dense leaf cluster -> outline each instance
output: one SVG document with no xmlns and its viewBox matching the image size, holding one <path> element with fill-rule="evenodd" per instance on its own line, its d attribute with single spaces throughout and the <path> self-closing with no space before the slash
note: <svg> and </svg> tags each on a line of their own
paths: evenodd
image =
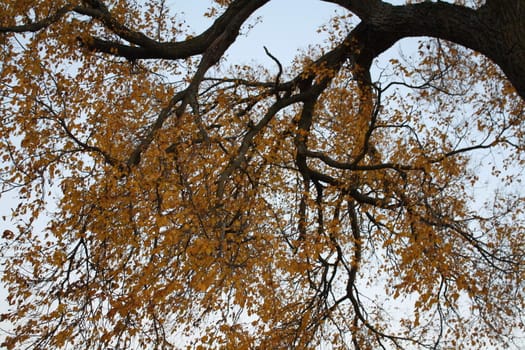
<svg viewBox="0 0 525 350">
<path fill-rule="evenodd" d="M 291 67 L 284 67 L 276 53 L 266 52 L 275 64 L 275 74 L 261 67 L 233 65 L 222 58 L 250 17 L 270 0 L 217 0 L 210 3 L 211 26 L 199 35 L 189 34 L 177 11 L 164 0 L 139 1 L 121 0 L 46 1 L 4 0 L 0 3 L 0 177 L 2 194 L 14 193 L 20 198 L 11 215 L 18 225 L 2 233 L 2 280 L 8 290 L 9 309 L 0 318 L 9 324 L 5 347 L 110 349 L 149 348 L 308 349 L 325 345 L 345 349 L 487 348 L 488 344 L 517 345 L 513 336 L 523 331 L 525 259 L 525 197 L 518 185 L 525 162 L 525 69 L 525 7 L 521 0 L 488 0 L 483 3 L 413 2 L 398 7 L 379 0 L 325 0 L 345 10 L 320 29 L 328 32 L 331 43 L 299 54 Z M 401 38 L 424 37 L 413 60 L 391 59 L 376 80 L 370 74 L 373 61 Z M 483 185 L 488 172 L 492 182 Z"/>
</svg>

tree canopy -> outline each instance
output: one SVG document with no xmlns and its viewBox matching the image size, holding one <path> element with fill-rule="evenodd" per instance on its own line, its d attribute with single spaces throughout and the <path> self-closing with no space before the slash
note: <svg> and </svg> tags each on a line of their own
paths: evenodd
<svg viewBox="0 0 525 350">
<path fill-rule="evenodd" d="M 520 185 L 525 159 L 525 3 L 521 0 L 501 0 L 441 2 L 413 1 L 396 6 L 380 0 L 322 0 L 341 7 L 322 28 L 330 40 L 301 51 L 289 67 L 282 64 L 277 53 L 264 48 L 272 68 L 227 61 L 224 53 L 240 35 L 255 12 L 271 0 L 214 0 L 206 14 L 213 23 L 201 33 L 190 33 L 178 9 L 164 0 L 1 0 L 0 5 L 0 180 L 2 195 L 15 194 L 20 197 L 9 216 L 17 228 L 3 230 L 1 261 L 9 308 L 0 317 L 8 326 L 4 344 L 7 348 L 164 349 L 168 348 L 305 349 L 326 346 L 345 349 L 442 349 L 516 345 L 525 330 L 525 197 Z M 378 57 L 399 40 L 418 36 L 416 56 L 392 58 L 373 69 Z"/>
</svg>

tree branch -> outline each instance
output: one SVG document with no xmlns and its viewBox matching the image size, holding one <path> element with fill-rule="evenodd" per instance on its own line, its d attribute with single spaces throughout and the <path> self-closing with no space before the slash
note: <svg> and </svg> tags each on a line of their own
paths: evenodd
<svg viewBox="0 0 525 350">
<path fill-rule="evenodd" d="M 58 21 L 66 14 L 71 11 L 74 7 L 70 5 L 65 6 L 60 8 L 56 13 L 37 22 L 29 23 L 23 25 L 15 26 L 0 27 L 0 33 L 6 33 L 11 32 L 15 33 L 30 32 L 36 32 L 41 30 Z"/>
<path fill-rule="evenodd" d="M 178 42 L 158 42 L 141 33 L 132 30 L 114 20 L 109 13 L 106 13 L 102 10 L 80 9 L 76 12 L 101 20 L 107 27 L 121 38 L 130 43 L 139 46 L 132 46 L 93 37 L 86 40 L 81 39 L 83 45 L 91 50 L 122 57 L 129 59 L 151 59 L 155 58 L 170 59 L 179 59 L 201 54 L 209 48 L 218 37 L 225 34 L 234 42 L 240 28 L 251 14 L 270 0 L 235 0 L 227 9 L 213 24 L 210 28 L 194 38 Z"/>
</svg>

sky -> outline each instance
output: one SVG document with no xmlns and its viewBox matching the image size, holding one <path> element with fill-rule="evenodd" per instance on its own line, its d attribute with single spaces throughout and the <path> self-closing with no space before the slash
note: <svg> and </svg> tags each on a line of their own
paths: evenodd
<svg viewBox="0 0 525 350">
<path fill-rule="evenodd" d="M 239 38 L 226 52 L 232 61 L 249 63 L 253 61 L 264 64 L 268 63 L 272 64 L 271 60 L 265 55 L 263 46 L 267 47 L 272 54 L 279 58 L 283 64 L 290 64 L 297 50 L 306 48 L 309 44 L 321 42 L 324 38 L 317 33 L 317 28 L 326 22 L 338 7 L 334 5 L 317 0 L 273 0 L 254 13 L 249 23 L 255 23 L 260 18 L 255 27 L 250 30 L 245 36 Z M 205 29 L 211 24 L 211 20 L 204 20 L 201 14 L 206 11 L 208 1 L 169 0 L 173 7 L 181 10 L 193 31 L 199 33 Z"/>
<path fill-rule="evenodd" d="M 322 43 L 326 36 L 317 32 L 318 28 L 327 22 L 334 13 L 343 14 L 348 12 L 341 7 L 330 3 L 318 0 L 273 0 L 255 12 L 251 19 L 248 23 L 255 23 L 257 18 L 260 17 L 255 27 L 250 30 L 245 36 L 239 38 L 226 52 L 231 60 L 240 63 L 256 62 L 266 65 L 274 64 L 264 52 L 263 45 L 285 65 L 291 63 L 298 50 L 305 49 L 311 44 Z M 213 22 L 204 19 L 202 15 L 208 7 L 208 1 L 167 0 L 170 8 L 180 9 L 193 31 L 198 34 L 209 26 Z M 393 5 L 404 4 L 404 0 L 387 1 Z"/>
</svg>

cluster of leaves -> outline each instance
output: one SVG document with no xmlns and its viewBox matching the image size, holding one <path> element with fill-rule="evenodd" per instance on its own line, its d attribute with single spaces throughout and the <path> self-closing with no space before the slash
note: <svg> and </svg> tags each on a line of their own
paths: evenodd
<svg viewBox="0 0 525 350">
<path fill-rule="evenodd" d="M 8 287 L 10 309 L 1 318 L 12 325 L 3 345 L 10 349 L 23 345 L 33 348 L 179 348 L 183 339 L 196 348 L 312 348 L 328 342 L 335 348 L 469 348 L 511 343 L 511 331 L 523 328 L 525 260 L 525 202 L 521 193 L 497 193 L 480 205 L 476 191 L 480 174 L 472 170 L 478 160 L 505 155 L 493 168 L 493 176 L 508 184 L 518 181 L 525 162 L 524 103 L 505 76 L 487 58 L 440 39 L 421 41 L 418 58 L 394 61 L 374 80 L 360 55 L 367 54 L 354 23 L 344 30 L 345 14 L 324 28 L 330 32 L 331 47 L 301 54 L 287 70 L 269 51 L 279 70 L 274 75 L 259 66 L 216 66 L 248 16 L 267 1 L 218 1 L 208 14 L 217 18 L 212 26 L 200 36 L 191 36 L 164 1 L 20 1 L 0 3 L 0 85 L 0 144 L 2 192 L 15 191 L 21 198 L 12 215 L 19 220 L 15 232 L 5 230 L 2 252 L 3 283 Z M 397 301 L 409 308 L 397 321 L 388 306 Z"/>
</svg>

